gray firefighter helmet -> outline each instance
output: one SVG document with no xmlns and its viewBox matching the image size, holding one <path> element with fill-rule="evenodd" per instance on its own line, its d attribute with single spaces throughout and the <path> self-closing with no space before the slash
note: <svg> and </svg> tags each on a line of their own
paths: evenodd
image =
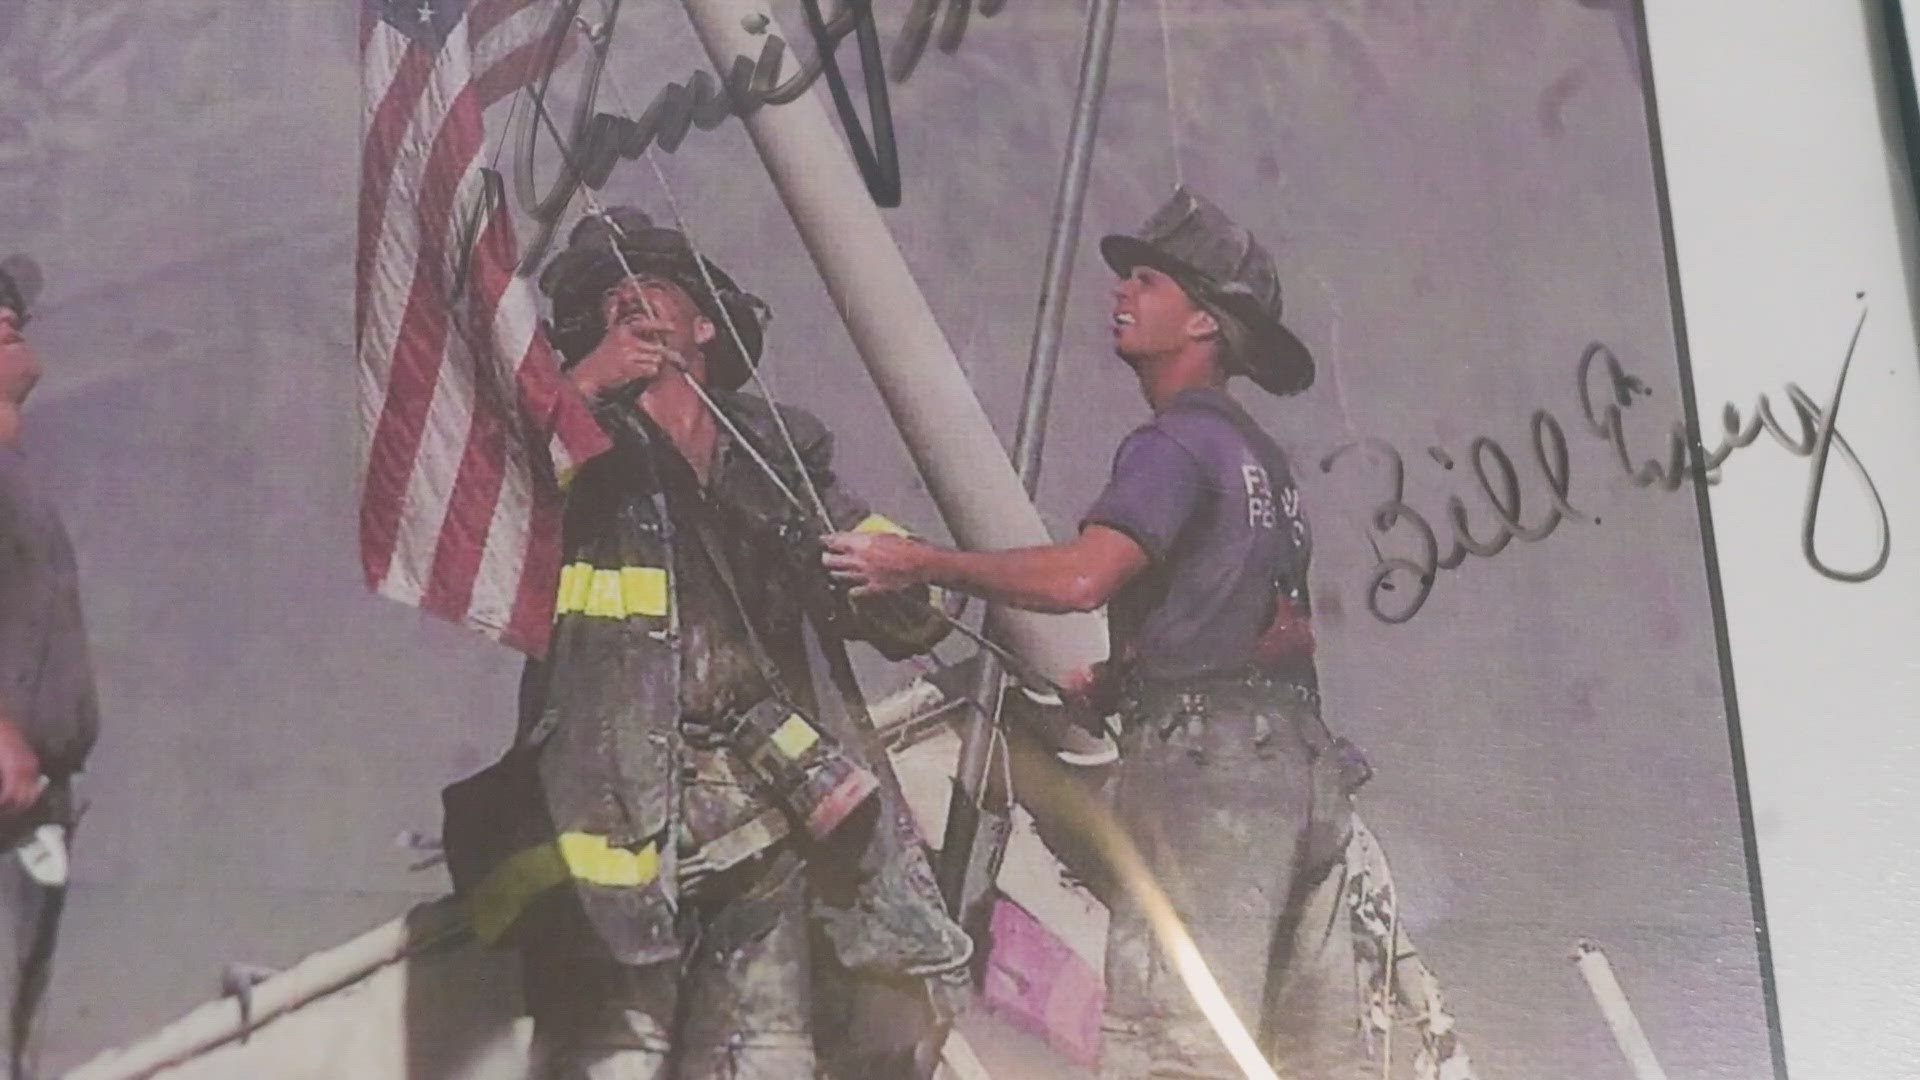
<svg viewBox="0 0 1920 1080">
<path fill-rule="evenodd" d="M 1314 364 L 1307 347 L 1281 322 L 1282 296 L 1274 259 L 1252 235 L 1209 201 L 1181 187 L 1134 235 L 1109 235 L 1100 242 L 1102 254 L 1115 272 L 1124 275 L 1142 264 L 1168 273 L 1198 302 L 1239 322 L 1247 333 L 1233 351 L 1235 362 L 1255 383 L 1273 394 L 1284 396 L 1302 392 L 1314 382 Z"/>
</svg>

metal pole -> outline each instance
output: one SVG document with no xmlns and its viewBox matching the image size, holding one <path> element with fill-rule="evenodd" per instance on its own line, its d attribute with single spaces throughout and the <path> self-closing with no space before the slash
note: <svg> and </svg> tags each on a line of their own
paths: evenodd
<svg viewBox="0 0 1920 1080">
<path fill-rule="evenodd" d="M 1047 419 L 1086 192 L 1117 17 L 1118 0 L 1091 0 L 1065 159 L 1053 208 L 1053 228 L 1047 253 L 1020 414 L 1012 456 L 1018 476 L 1030 498 L 1037 492 Z M 941 852 L 940 880 L 951 906 L 958 912 L 969 889 L 964 879 L 978 831 L 978 811 L 991 757 L 993 719 L 999 693 L 1003 692 L 1003 669 L 997 657 L 985 655 L 973 696 L 984 707 L 974 713 L 964 734 Z"/>
<path fill-rule="evenodd" d="M 1082 57 L 1079 88 L 1069 132 L 1069 145 L 1054 206 L 1054 228 L 1046 260 L 1036 326 L 1030 353 L 1022 410 L 1016 433 L 1014 456 L 1015 468 L 1030 496 L 1037 490 L 1050 398 L 1062 333 L 1074 257 L 1077 250 L 1081 220 L 1117 16 L 1118 0 L 1091 0 Z"/>
</svg>

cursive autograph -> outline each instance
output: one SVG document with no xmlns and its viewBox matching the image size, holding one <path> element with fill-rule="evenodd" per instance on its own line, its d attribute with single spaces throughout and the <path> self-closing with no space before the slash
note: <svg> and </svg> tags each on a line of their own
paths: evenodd
<svg viewBox="0 0 1920 1080">
<path fill-rule="evenodd" d="M 815 54 L 783 80 L 788 45 L 778 34 L 766 34 L 757 58 L 738 54 L 723 78 L 699 69 L 681 82 L 667 82 L 637 117 L 597 110 L 596 104 L 622 0 L 611 0 L 604 21 L 587 29 L 593 47 L 583 73 L 570 133 L 564 140 L 547 112 L 547 98 L 562 54 L 561 43 L 577 21 L 582 0 L 562 0 L 549 27 L 547 56 L 530 92 L 535 119 L 526 124 L 516 152 L 516 191 L 523 209 L 539 223 L 522 260 L 522 273 L 537 265 L 552 243 L 558 221 L 582 185 L 599 191 L 621 160 L 637 160 L 653 146 L 672 154 L 693 129 L 711 130 L 728 119 L 796 100 L 824 75 L 850 149 L 871 197 L 883 208 L 900 205 L 902 180 L 881 45 L 870 0 L 834 0 L 831 16 L 822 11 L 821 0 L 801 0 Z M 938 46 L 953 53 L 963 40 L 974 0 L 916 0 L 893 51 L 892 78 L 903 82 L 916 68 L 944 4 Z M 867 121 L 862 123 L 838 60 L 837 49 L 849 35 L 856 39 L 867 103 Z M 533 164 L 543 130 L 563 159 L 559 176 L 544 195 L 538 193 Z M 1007 0 L 981 0 L 981 17 L 997 15 Z"/>
<path fill-rule="evenodd" d="M 1836 426 L 1841 399 L 1867 314 L 1862 308 L 1828 401 L 1823 407 L 1795 383 L 1784 388 L 1798 425 L 1795 432 L 1779 421 L 1770 397 L 1762 393 L 1747 416 L 1731 403 L 1723 406 L 1720 440 L 1710 452 L 1683 420 L 1668 427 L 1664 457 L 1638 458 L 1629 443 L 1624 416 L 1637 400 L 1652 395 L 1644 382 L 1630 373 L 1610 346 L 1596 342 L 1586 347 L 1576 366 L 1577 393 L 1587 433 L 1609 445 L 1623 474 L 1637 487 L 1675 491 L 1689 476 L 1700 483 L 1718 483 L 1722 464 L 1765 433 L 1794 456 L 1811 460 L 1800 522 L 1802 555 L 1816 572 L 1832 580 L 1855 583 L 1871 580 L 1883 570 L 1891 554 L 1890 526 L 1883 501 L 1865 466 Z M 1471 441 L 1467 458 L 1473 480 L 1496 519 L 1486 533 L 1477 532 L 1460 495 L 1449 496 L 1442 516 L 1450 534 L 1445 552 L 1430 518 L 1405 500 L 1405 464 L 1398 449 L 1384 439 L 1366 438 L 1338 446 L 1320 461 L 1326 473 L 1354 451 L 1366 451 L 1385 464 L 1388 494 L 1374 506 L 1367 523 L 1377 559 L 1367 583 L 1367 606 L 1376 618 L 1388 623 L 1405 623 L 1420 611 L 1431 594 L 1439 571 L 1457 569 L 1468 557 L 1495 558 L 1513 541 L 1545 541 L 1568 519 L 1599 522 L 1571 504 L 1572 472 L 1565 429 L 1554 415 L 1541 408 L 1530 416 L 1531 459 L 1544 487 L 1544 511 L 1529 525 L 1518 467 L 1502 444 L 1482 434 Z M 1858 569 L 1836 569 L 1818 550 L 1816 531 L 1830 458 L 1837 453 L 1857 479 L 1872 506 L 1877 535 L 1873 559 Z M 1383 555 L 1374 538 L 1391 539 L 1399 533 L 1413 542 L 1412 555 Z M 1443 468 L 1454 469 L 1454 460 L 1437 446 L 1428 451 Z"/>
</svg>

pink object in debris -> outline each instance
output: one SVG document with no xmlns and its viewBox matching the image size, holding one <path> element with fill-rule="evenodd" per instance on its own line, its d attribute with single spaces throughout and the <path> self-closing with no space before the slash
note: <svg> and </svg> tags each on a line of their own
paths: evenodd
<svg viewBox="0 0 1920 1080">
<path fill-rule="evenodd" d="M 1019 1027 L 1046 1038 L 1050 1045 L 1083 1066 L 1093 1067 L 1098 1061 L 1104 992 L 1102 975 L 1021 906 L 1003 897 L 995 900 L 990 923 L 992 944 L 988 955 L 982 995 L 987 1006 L 997 1015 Z"/>
</svg>

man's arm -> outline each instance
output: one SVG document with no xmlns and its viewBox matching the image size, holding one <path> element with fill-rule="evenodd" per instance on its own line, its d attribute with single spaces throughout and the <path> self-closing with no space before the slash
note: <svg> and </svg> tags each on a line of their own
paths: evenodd
<svg viewBox="0 0 1920 1080">
<path fill-rule="evenodd" d="M 836 579 L 853 585 L 855 596 L 888 592 L 924 582 L 955 589 L 1007 606 L 1052 613 L 1097 609 L 1156 559 L 1165 559 L 1186 522 L 1201 504 L 1207 486 L 1198 462 L 1179 443 L 1148 426 L 1129 436 L 1117 453 L 1113 478 L 1089 512 L 1076 539 L 1062 543 L 990 552 L 960 551 L 924 543 L 838 534 L 828 538 L 825 564 Z"/>
<path fill-rule="evenodd" d="M 992 552 L 962 551 L 891 535 L 842 533 L 827 537 L 824 563 L 835 578 L 852 586 L 853 597 L 882 594 L 926 583 L 954 589 L 1008 606 L 1050 613 L 1090 611 L 1106 603 L 1113 594 L 1150 564 L 1148 553 L 1127 534 L 1104 525 L 1089 524 L 1072 542 Z"/>
</svg>

